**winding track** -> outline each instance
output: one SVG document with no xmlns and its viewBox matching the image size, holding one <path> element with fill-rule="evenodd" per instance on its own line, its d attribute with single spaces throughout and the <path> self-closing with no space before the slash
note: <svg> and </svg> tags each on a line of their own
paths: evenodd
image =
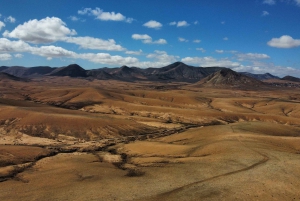
<svg viewBox="0 0 300 201">
<path fill-rule="evenodd" d="M 265 163 L 270 159 L 267 155 L 260 152 L 249 147 L 243 142 L 241 141 L 240 137 L 236 139 L 239 142 L 244 146 L 247 148 L 263 157 L 262 159 L 255 163 L 247 167 L 237 170 L 223 174 L 218 175 L 205 179 L 188 184 L 174 189 L 170 191 L 159 194 L 154 197 L 150 197 L 149 201 L 150 200 L 163 200 L 171 195 L 187 189 L 195 185 L 206 182 L 216 179 L 239 173 L 242 172 L 247 171 L 254 168 L 259 166 Z"/>
</svg>

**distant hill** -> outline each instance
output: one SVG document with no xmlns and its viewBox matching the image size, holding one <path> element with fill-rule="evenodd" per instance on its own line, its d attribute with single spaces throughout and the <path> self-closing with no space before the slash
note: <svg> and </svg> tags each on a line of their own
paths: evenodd
<svg viewBox="0 0 300 201">
<path fill-rule="evenodd" d="M 151 68 L 145 69 L 145 75 L 152 77 L 152 79 L 165 80 L 171 80 L 191 82 L 195 82 L 207 76 L 212 73 L 224 68 L 220 67 L 211 67 L 207 68 L 190 66 L 185 64 L 181 62 L 176 62 L 174 63 L 169 65 L 161 68 Z"/>
<path fill-rule="evenodd" d="M 0 72 L 4 72 L 9 74 L 12 75 L 19 77 L 31 77 L 45 75 L 51 72 L 57 68 L 52 67 L 44 66 L 31 67 L 29 68 L 21 66 L 13 66 L 11 67 L 0 67 L 4 69 Z"/>
<path fill-rule="evenodd" d="M 87 73 L 85 69 L 76 64 L 72 64 L 65 67 L 58 68 L 54 70 L 50 73 L 47 75 L 54 76 L 62 76 L 79 77 L 87 77 Z"/>
<path fill-rule="evenodd" d="M 196 85 L 207 86 L 226 87 L 257 87 L 265 85 L 264 83 L 251 77 L 238 73 L 230 69 L 226 68 L 225 68 L 210 75 L 195 84 Z"/>
<path fill-rule="evenodd" d="M 281 79 L 282 80 L 283 80 L 295 82 L 300 82 L 300 78 L 298 78 L 291 76 L 286 76 Z"/>
<path fill-rule="evenodd" d="M 22 81 L 28 81 L 30 80 L 26 79 L 14 76 L 4 72 L 0 72 L 0 81 L 7 80 Z"/>
<path fill-rule="evenodd" d="M 175 63 L 159 68 L 150 68 L 144 69 L 133 67 L 123 66 L 119 68 L 103 68 L 92 70 L 87 71 L 87 75 L 99 79 L 114 79 L 128 81 L 146 80 L 151 81 L 177 81 L 192 82 L 196 82 L 212 73 L 224 68 L 220 67 L 208 67 L 206 68 L 190 66 L 185 64 L 181 62 L 175 62 Z"/>
<path fill-rule="evenodd" d="M 228 81 L 228 85 L 237 85 L 249 82 L 250 83 L 260 80 L 279 80 L 280 78 L 269 73 L 261 74 L 254 74 L 246 72 L 238 73 L 231 71 L 224 67 L 198 67 L 187 65 L 181 62 L 176 62 L 169 65 L 158 68 L 151 67 L 146 69 L 135 67 L 130 67 L 126 66 L 111 68 L 103 68 L 88 70 L 83 69 L 82 67 L 76 64 L 60 67 L 38 66 L 34 67 L 12 66 L 13 67 L 3 66 L 0 67 L 0 72 L 4 72 L 18 77 L 27 78 L 31 78 L 41 76 L 63 76 L 78 77 L 92 79 L 109 80 L 109 79 L 125 81 L 148 81 L 171 82 L 183 82 L 196 83 L 211 75 L 212 76 L 218 76 L 214 73 L 220 71 L 219 77 L 224 74 L 228 75 L 225 80 L 220 81 L 222 77 L 216 78 L 206 83 L 213 83 L 217 85 L 222 82 L 224 86 Z M 281 79 L 295 82 L 299 82 L 299 79 L 291 76 L 287 76 Z M 252 77 L 252 81 L 248 80 Z"/>
<path fill-rule="evenodd" d="M 10 67 L 4 66 L 0 66 L 0 72 L 8 68 Z"/>
<path fill-rule="evenodd" d="M 246 75 L 246 76 L 254 78 L 258 80 L 263 80 L 276 79 L 280 79 L 280 78 L 269 73 L 261 74 L 254 74 L 246 72 L 241 72 L 241 74 Z"/>
<path fill-rule="evenodd" d="M 115 79 L 117 79 L 114 76 L 106 72 L 102 69 L 92 69 L 94 70 L 90 70 L 86 72 L 86 75 L 89 77 L 102 80 Z"/>
</svg>

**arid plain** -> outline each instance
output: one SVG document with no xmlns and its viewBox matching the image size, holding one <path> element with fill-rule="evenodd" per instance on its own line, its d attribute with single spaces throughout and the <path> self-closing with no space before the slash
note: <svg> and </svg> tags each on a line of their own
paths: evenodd
<svg viewBox="0 0 300 201">
<path fill-rule="evenodd" d="M 241 88 L 226 86 L 215 87 L 198 83 L 194 84 L 179 82 L 164 83 L 154 82 L 125 82 L 113 80 L 89 80 L 77 78 L 48 76 L 29 80 L 16 80 L 5 78 L 0 80 L 0 200 L 224 200 L 300 200 L 300 89 L 291 87 L 251 86 Z"/>
</svg>

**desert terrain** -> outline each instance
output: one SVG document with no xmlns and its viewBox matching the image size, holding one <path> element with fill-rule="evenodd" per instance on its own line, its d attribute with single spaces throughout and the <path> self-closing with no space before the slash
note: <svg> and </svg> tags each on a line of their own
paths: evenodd
<svg viewBox="0 0 300 201">
<path fill-rule="evenodd" d="M 161 200 L 300 200 L 300 89 L 297 84 L 274 86 L 266 82 L 247 80 L 243 79 L 232 84 L 238 75 L 232 74 L 224 83 L 219 77 L 223 72 L 214 74 L 212 79 L 208 78 L 196 83 L 180 82 L 167 82 L 107 80 L 89 79 L 64 76 L 45 76 L 26 79 L 13 79 L 3 74 L 0 80 L 0 200 Z"/>
</svg>

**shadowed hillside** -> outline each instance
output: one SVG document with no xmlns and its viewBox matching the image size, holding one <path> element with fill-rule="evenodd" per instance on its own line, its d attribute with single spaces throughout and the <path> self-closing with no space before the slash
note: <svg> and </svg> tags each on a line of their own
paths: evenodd
<svg viewBox="0 0 300 201">
<path fill-rule="evenodd" d="M 223 69 L 219 71 L 208 76 L 199 82 L 194 85 L 206 86 L 225 87 L 260 87 L 265 85 L 264 83 L 260 81 L 242 74 L 236 72 L 230 69 Z"/>
</svg>

